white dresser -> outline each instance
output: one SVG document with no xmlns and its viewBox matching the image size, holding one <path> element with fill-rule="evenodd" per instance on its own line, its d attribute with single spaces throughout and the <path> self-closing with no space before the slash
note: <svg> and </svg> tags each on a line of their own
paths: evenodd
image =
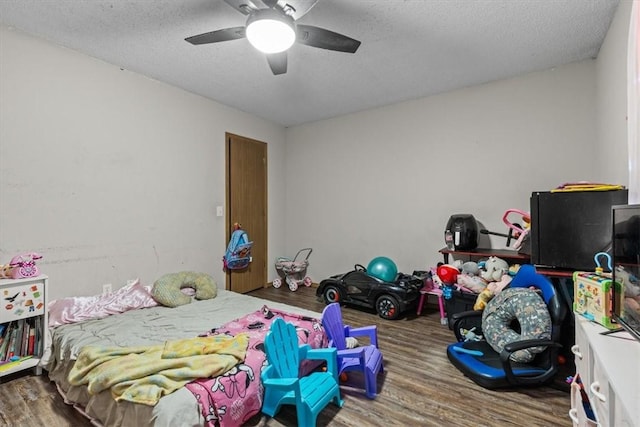
<svg viewBox="0 0 640 427">
<path fill-rule="evenodd" d="M 571 348 L 574 354 L 577 373 L 571 386 L 571 409 L 569 414 L 574 426 L 629 427 L 640 427 L 640 341 L 635 340 L 628 332 L 618 332 L 606 335 L 602 335 L 607 329 L 579 315 L 575 315 L 575 345 Z M 584 398 L 588 399 L 593 414 L 591 420 L 583 402 Z M 580 378 L 583 392 L 575 379 Z"/>
</svg>

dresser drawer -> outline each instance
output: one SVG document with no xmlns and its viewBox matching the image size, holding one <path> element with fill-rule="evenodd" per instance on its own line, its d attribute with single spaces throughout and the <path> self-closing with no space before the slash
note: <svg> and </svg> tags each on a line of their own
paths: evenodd
<svg viewBox="0 0 640 427">
<path fill-rule="evenodd" d="M 600 426 L 606 427 L 610 426 L 610 393 L 608 379 L 601 363 L 596 358 L 595 360 L 592 380 L 589 386 L 588 395 Z"/>
<path fill-rule="evenodd" d="M 590 384 L 592 374 L 591 367 L 592 352 L 585 331 L 579 324 L 575 331 L 575 345 L 571 346 L 571 351 L 573 354 L 576 367 L 576 371 L 580 376 L 583 384 L 587 385 Z"/>
<path fill-rule="evenodd" d="M 583 392 L 583 389 L 580 383 L 580 378 L 578 374 L 571 384 L 571 409 L 568 416 L 572 419 L 573 427 L 598 427 L 597 421 L 593 420 L 594 415 L 591 413 L 590 404 L 585 404 L 585 400 L 588 400 Z"/>
<path fill-rule="evenodd" d="M 0 323 L 2 323 L 43 314 L 46 311 L 44 281 L 30 281 L 32 282 L 21 284 L 13 284 L 9 286 L 0 286 Z"/>
</svg>

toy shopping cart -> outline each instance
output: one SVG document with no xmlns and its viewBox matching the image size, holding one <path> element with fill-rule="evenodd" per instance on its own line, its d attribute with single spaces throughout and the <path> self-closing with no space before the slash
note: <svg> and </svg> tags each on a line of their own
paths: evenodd
<svg viewBox="0 0 640 427">
<path fill-rule="evenodd" d="M 277 258 L 275 265 L 277 271 L 281 278 L 276 278 L 273 282 L 273 286 L 278 289 L 282 284 L 284 279 L 291 291 L 296 291 L 301 283 L 307 286 L 311 286 L 312 282 L 311 278 L 306 275 L 306 271 L 309 264 L 308 259 L 312 251 L 311 247 L 299 250 L 293 259 L 282 257 Z M 306 252 L 306 255 L 303 260 L 302 258 Z"/>
</svg>

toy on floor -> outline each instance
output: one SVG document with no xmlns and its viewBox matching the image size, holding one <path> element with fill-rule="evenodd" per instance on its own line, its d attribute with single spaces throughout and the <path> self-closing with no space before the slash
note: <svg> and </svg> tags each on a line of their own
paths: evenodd
<svg viewBox="0 0 640 427">
<path fill-rule="evenodd" d="M 423 286 L 424 282 L 423 278 L 412 275 L 400 273 L 393 274 L 393 268 L 381 269 L 377 270 L 378 275 L 387 278 L 393 277 L 390 281 L 384 280 L 371 274 L 367 268 L 360 264 L 355 264 L 354 269 L 348 272 L 334 275 L 321 281 L 316 291 L 316 296 L 322 299 L 327 305 L 335 302 L 374 309 L 381 318 L 389 320 L 397 319 L 401 313 L 416 305 L 420 297 L 420 290 Z M 377 264 L 373 263 L 374 271 Z M 391 266 L 388 262 L 386 267 Z"/>
<path fill-rule="evenodd" d="M 283 284 L 282 276 L 291 291 L 296 291 L 301 283 L 308 287 L 312 285 L 312 279 L 306 275 L 306 271 L 309 264 L 308 259 L 312 251 L 312 248 L 305 248 L 300 250 L 299 250 L 293 259 L 282 257 L 277 258 L 275 265 L 276 270 L 280 274 L 281 278 L 276 278 L 273 282 L 273 287 L 278 288 Z M 306 255 L 303 260 L 301 255 L 306 253 Z"/>
</svg>

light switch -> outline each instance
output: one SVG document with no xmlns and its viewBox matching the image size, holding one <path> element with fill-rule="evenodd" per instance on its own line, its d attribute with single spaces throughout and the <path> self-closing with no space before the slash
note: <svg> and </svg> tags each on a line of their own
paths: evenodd
<svg viewBox="0 0 640 427">
<path fill-rule="evenodd" d="M 222 217 L 223 215 L 223 206 L 217 206 L 216 209 L 216 216 L 218 217 Z"/>
</svg>

